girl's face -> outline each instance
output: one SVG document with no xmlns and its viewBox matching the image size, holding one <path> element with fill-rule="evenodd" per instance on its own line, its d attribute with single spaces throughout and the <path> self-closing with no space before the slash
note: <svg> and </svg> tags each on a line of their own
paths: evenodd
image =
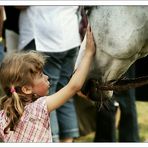
<svg viewBox="0 0 148 148">
<path fill-rule="evenodd" d="M 50 83 L 48 80 L 48 76 L 42 73 L 38 73 L 35 77 L 33 83 L 34 84 L 32 88 L 33 93 L 36 94 L 40 96 L 44 96 L 48 95 L 48 92 L 51 84 Z"/>
</svg>

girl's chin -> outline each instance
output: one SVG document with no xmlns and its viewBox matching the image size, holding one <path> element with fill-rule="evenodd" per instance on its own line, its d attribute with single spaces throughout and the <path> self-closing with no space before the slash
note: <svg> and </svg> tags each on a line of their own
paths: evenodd
<svg viewBox="0 0 148 148">
<path fill-rule="evenodd" d="M 45 97 L 43 96 L 48 96 L 49 95 L 49 91 L 46 92 L 41 94 L 43 95 L 40 96 Z"/>
<path fill-rule="evenodd" d="M 46 95 L 49 95 L 49 90 L 47 90 Z"/>
</svg>

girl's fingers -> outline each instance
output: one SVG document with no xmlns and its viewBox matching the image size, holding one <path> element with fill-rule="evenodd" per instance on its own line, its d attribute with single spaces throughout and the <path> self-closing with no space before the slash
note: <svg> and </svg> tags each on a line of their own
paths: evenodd
<svg viewBox="0 0 148 148">
<path fill-rule="evenodd" d="M 90 36 L 92 32 L 91 33 L 91 28 L 89 24 L 87 27 L 87 36 Z"/>
<path fill-rule="evenodd" d="M 91 32 L 91 28 L 89 24 L 88 23 L 87 30 L 89 32 Z"/>
</svg>

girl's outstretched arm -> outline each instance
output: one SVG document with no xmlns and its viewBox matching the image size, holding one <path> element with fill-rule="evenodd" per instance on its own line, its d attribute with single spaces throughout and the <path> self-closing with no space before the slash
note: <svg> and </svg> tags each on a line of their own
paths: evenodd
<svg viewBox="0 0 148 148">
<path fill-rule="evenodd" d="M 75 72 L 67 85 L 60 90 L 54 94 L 50 96 L 47 97 L 47 103 L 48 111 L 50 112 L 55 109 L 62 105 L 69 99 L 79 91 L 82 87 L 85 81 L 90 68 L 91 62 L 95 53 L 95 47 L 93 35 L 89 26 L 87 27 L 86 42 L 86 46 L 85 53 L 82 59 L 80 64 Z"/>
</svg>

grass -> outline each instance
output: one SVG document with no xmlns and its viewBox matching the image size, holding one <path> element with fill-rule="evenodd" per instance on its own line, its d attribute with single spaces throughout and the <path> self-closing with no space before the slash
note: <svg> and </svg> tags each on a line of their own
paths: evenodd
<svg viewBox="0 0 148 148">
<path fill-rule="evenodd" d="M 83 136 L 81 137 L 76 139 L 75 142 L 79 143 L 83 142 L 81 143 L 86 142 L 88 143 L 93 142 L 93 141 L 95 134 L 94 132 L 93 132 L 85 136 Z"/>
<path fill-rule="evenodd" d="M 148 114 L 147 116 L 148 110 L 148 102 L 144 102 L 138 101 L 136 102 L 137 108 L 138 118 L 139 130 L 140 138 L 141 142 L 145 142 L 147 141 L 148 143 Z"/>
<path fill-rule="evenodd" d="M 148 110 L 148 102 L 146 102 L 136 101 L 136 103 L 138 118 L 139 132 L 140 138 L 140 142 L 148 142 L 148 114 L 147 116 Z M 95 133 L 93 133 L 95 132 L 91 133 L 85 136 L 83 136 L 75 140 L 75 142 L 93 142 L 93 140 Z"/>
</svg>

